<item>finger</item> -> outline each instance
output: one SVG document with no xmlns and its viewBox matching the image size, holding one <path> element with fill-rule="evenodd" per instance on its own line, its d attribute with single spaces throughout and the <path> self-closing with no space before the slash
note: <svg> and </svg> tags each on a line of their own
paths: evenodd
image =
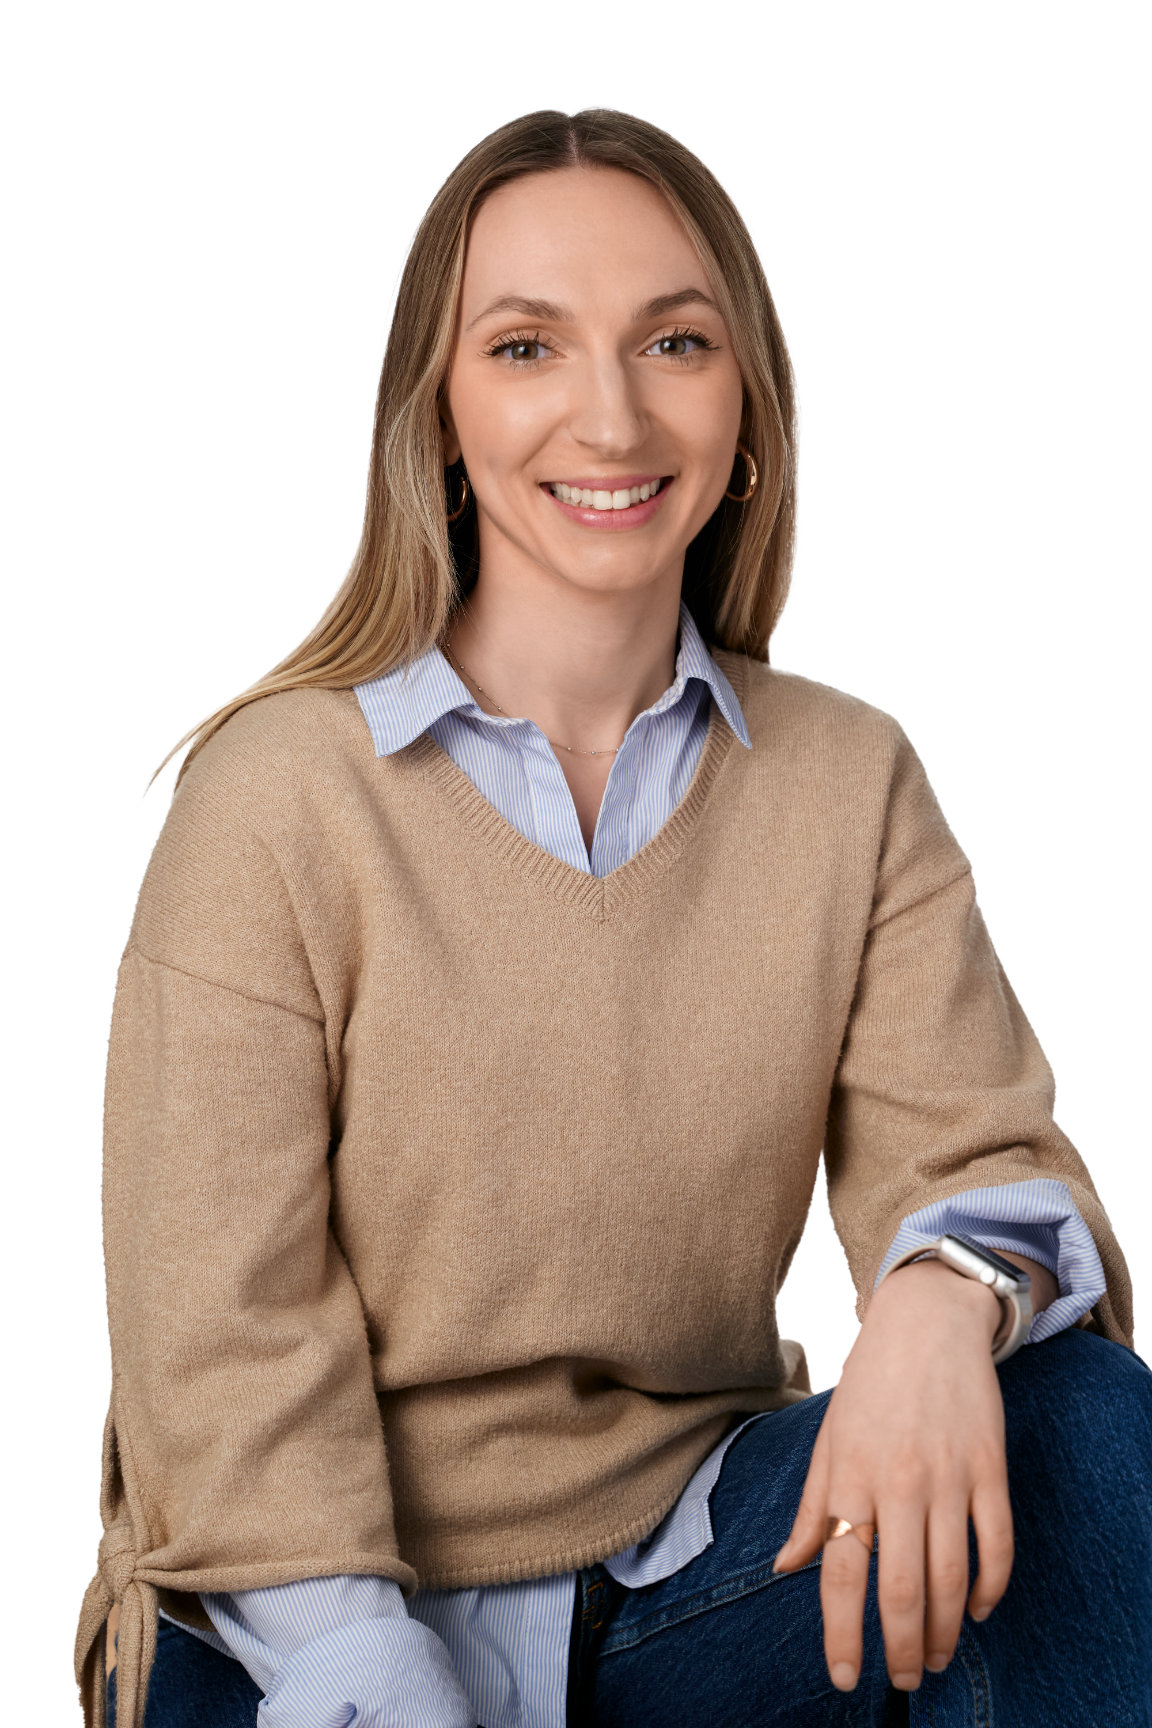
<svg viewBox="0 0 1152 1728">
<path fill-rule="evenodd" d="M 1010 1577 L 1014 1556 L 1013 1522 L 1006 1475 L 982 1485 L 972 1495 L 972 1516 L 979 1552 L 979 1571 L 969 1599 L 968 1610 L 975 1621 L 986 1619 L 1003 1595 Z"/>
<path fill-rule="evenodd" d="M 817 1435 L 799 1507 L 788 1538 L 776 1557 L 773 1570 L 777 1572 L 795 1569 L 806 1564 L 814 1558 L 823 1543 L 826 1526 L 828 1455 L 825 1418 Z"/>
<path fill-rule="evenodd" d="M 862 1660 L 862 1627 L 870 1554 L 855 1534 L 849 1533 L 828 1541 L 824 1548 L 821 1569 L 821 1598 L 826 1662 L 832 1682 L 840 1690 L 849 1691 L 857 1684 Z M 865 1521 L 865 1513 L 859 1513 L 853 1518 L 850 1510 L 840 1515 L 852 1517 L 853 1523 Z M 852 1507 L 853 1501 L 839 1497 L 836 1503 L 838 1508 Z"/>
<path fill-rule="evenodd" d="M 902 1691 L 916 1690 L 922 1677 L 924 1648 L 926 1509 L 922 1499 L 889 1502 L 879 1512 L 878 1600 L 889 1677 L 893 1686 Z"/>
<path fill-rule="evenodd" d="M 932 1673 L 943 1670 L 953 1656 L 961 1628 L 969 1582 L 968 1509 L 964 1499 L 946 1505 L 934 1505 L 929 1512 L 927 1536 L 927 1608 L 924 1633 L 924 1664 Z"/>
</svg>

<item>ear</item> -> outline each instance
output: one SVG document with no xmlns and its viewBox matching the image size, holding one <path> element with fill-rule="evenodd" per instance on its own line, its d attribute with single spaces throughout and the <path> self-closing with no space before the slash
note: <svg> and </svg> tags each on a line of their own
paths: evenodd
<svg viewBox="0 0 1152 1728">
<path fill-rule="evenodd" d="M 461 448 L 446 396 L 441 396 L 439 410 L 444 466 L 448 467 L 460 460 Z"/>
</svg>

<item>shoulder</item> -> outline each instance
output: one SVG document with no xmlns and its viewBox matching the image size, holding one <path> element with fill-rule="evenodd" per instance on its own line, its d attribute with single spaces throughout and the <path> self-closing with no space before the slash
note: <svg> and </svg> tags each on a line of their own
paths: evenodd
<svg viewBox="0 0 1152 1728">
<path fill-rule="evenodd" d="M 217 730 L 190 763 L 181 780 L 177 795 L 239 797 L 249 810 L 271 799 L 280 800 L 289 788 L 329 782 L 333 774 L 373 758 L 371 740 L 354 692 L 349 689 L 295 689 L 257 698 L 239 709 Z"/>
<path fill-rule="evenodd" d="M 194 757 L 178 785 L 148 868 L 137 907 L 132 936 L 146 954 L 206 977 L 223 977 L 219 964 L 205 957 L 207 951 L 253 946 L 253 931 L 270 954 L 296 943 L 302 883 L 318 871 L 329 873 L 330 860 L 341 846 L 341 818 L 352 801 L 348 791 L 356 776 L 367 776 L 374 761 L 371 741 L 352 690 L 299 690 L 258 698 L 232 715 Z"/>
<path fill-rule="evenodd" d="M 753 743 L 807 753 L 829 753 L 873 763 L 879 771 L 890 773 L 901 752 L 909 748 L 902 728 L 891 715 L 853 695 L 805 677 L 776 668 L 742 654 L 720 651 L 714 656 L 731 681 L 741 703 Z"/>
<path fill-rule="evenodd" d="M 261 697 L 238 709 L 192 758 L 176 787 L 168 823 L 178 831 L 186 827 L 250 834 L 278 851 L 306 834 L 319 836 L 347 801 L 351 786 L 372 773 L 375 758 L 370 735 L 353 690 L 297 689 Z"/>
<path fill-rule="evenodd" d="M 752 744 L 745 767 L 746 785 L 755 789 L 773 822 L 785 806 L 827 831 L 852 832 L 862 855 L 901 866 L 914 857 L 924 867 L 906 874 L 909 881 L 948 879 L 967 868 L 967 861 L 949 827 L 917 755 L 900 724 L 889 713 L 845 692 L 738 655 L 717 656 L 741 699 Z"/>
</svg>

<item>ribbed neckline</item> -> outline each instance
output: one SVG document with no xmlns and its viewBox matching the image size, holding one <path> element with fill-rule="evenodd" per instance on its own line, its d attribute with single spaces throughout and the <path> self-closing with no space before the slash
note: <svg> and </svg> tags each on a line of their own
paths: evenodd
<svg viewBox="0 0 1152 1728">
<path fill-rule="evenodd" d="M 737 740 L 713 698 L 707 734 L 699 762 L 686 793 L 657 834 L 628 861 L 600 879 L 559 859 L 523 836 L 482 795 L 470 779 L 427 731 L 401 752 L 446 797 L 495 856 L 568 904 L 581 910 L 597 921 L 606 919 L 635 898 L 676 862 L 699 820 L 724 761 Z M 743 655 L 720 651 L 715 654 L 743 706 L 746 688 L 747 663 Z"/>
</svg>

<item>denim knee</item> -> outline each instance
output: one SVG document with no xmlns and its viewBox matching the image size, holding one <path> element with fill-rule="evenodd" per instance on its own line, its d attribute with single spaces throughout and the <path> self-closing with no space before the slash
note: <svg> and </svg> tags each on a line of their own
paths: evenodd
<svg viewBox="0 0 1152 1728">
<path fill-rule="evenodd" d="M 1136 1353 L 1099 1335 L 1079 1328 L 1069 1328 L 1042 1343 L 1024 1346 L 1001 1370 L 1001 1383 L 1006 1399 L 1020 1391 L 1025 1398 L 1066 1409 L 1070 1415 L 1081 1412 L 1094 1417 L 1098 1436 L 1100 1419 L 1107 1410 L 1126 1411 L 1134 1421 L 1148 1421 L 1152 1409 L 1152 1372 Z"/>
<path fill-rule="evenodd" d="M 1103 1505 L 1130 1505 L 1129 1492 L 1152 1475 L 1152 1372 L 1135 1353 L 1096 1334 L 1079 1329 L 1069 1329 L 1038 1345 L 1025 1346 L 1001 1369 L 1011 1477 L 1013 1468 L 1038 1469 L 1068 1494 L 1096 1503 L 1096 1516 Z"/>
</svg>

